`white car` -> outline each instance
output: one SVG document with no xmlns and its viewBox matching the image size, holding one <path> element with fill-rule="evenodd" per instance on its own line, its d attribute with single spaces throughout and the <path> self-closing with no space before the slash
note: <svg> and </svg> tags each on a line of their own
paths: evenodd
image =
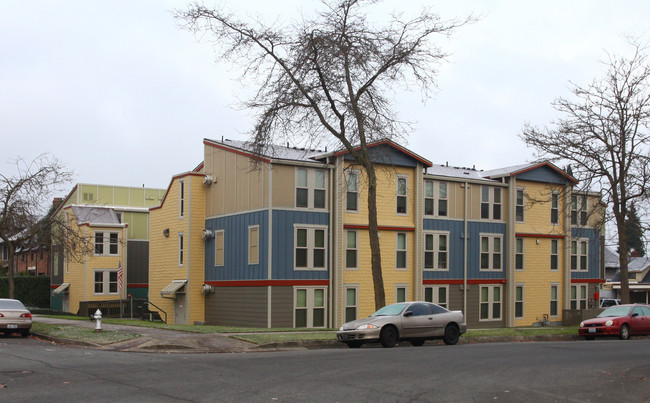
<svg viewBox="0 0 650 403">
<path fill-rule="evenodd" d="M 29 335 L 32 324 L 32 315 L 19 300 L 11 299 L 0 299 L 0 333 L 2 333 L 6 336 L 12 333 L 19 333 L 24 337 Z"/>
</svg>

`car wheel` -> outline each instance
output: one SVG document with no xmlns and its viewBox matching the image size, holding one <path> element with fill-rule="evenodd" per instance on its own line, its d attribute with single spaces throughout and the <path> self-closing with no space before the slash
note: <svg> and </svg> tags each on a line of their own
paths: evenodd
<svg viewBox="0 0 650 403">
<path fill-rule="evenodd" d="M 349 348 L 360 348 L 362 344 L 361 342 L 357 341 L 351 341 L 346 343 Z"/>
<path fill-rule="evenodd" d="M 380 337 L 380 341 L 382 346 L 387 348 L 394 347 L 397 341 L 398 337 L 398 333 L 396 328 L 392 326 L 386 326 L 381 330 Z"/>
<path fill-rule="evenodd" d="M 21 331 L 21 335 L 22 337 L 26 337 L 29 336 L 30 332 L 29 330 L 23 330 L 25 331 Z"/>
<path fill-rule="evenodd" d="M 418 347 L 423 345 L 425 341 L 424 339 L 415 339 L 410 341 L 411 345 L 414 346 Z"/>
<path fill-rule="evenodd" d="M 460 332 L 458 326 L 454 324 L 450 324 L 445 328 L 445 332 L 443 338 L 444 343 L 448 345 L 453 345 L 457 344 L 458 341 L 460 336 Z"/>
<path fill-rule="evenodd" d="M 625 324 L 621 326 L 620 331 L 620 336 L 619 336 L 621 340 L 628 340 L 630 337 L 630 329 L 628 325 L 626 324 Z"/>
</svg>

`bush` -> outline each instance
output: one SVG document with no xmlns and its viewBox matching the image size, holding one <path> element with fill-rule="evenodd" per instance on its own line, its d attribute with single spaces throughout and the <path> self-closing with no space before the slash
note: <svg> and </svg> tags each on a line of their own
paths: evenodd
<svg viewBox="0 0 650 403">
<path fill-rule="evenodd" d="M 27 277 L 21 276 L 15 276 L 14 281 L 15 288 L 14 290 L 15 298 L 23 302 L 23 304 L 29 307 L 48 308 L 50 307 L 50 278 L 45 276 L 40 276 L 36 277 L 32 276 Z M 0 298 L 8 298 L 8 277 L 0 277 Z"/>
</svg>

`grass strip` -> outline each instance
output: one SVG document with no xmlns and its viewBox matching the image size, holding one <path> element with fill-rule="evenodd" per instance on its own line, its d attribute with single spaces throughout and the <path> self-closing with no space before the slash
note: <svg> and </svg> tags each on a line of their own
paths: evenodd
<svg viewBox="0 0 650 403">
<path fill-rule="evenodd" d="M 94 329 L 76 326 L 72 326 L 53 324 L 47 324 L 34 321 L 32 325 L 32 332 L 47 336 L 96 344 L 101 345 L 106 345 L 141 337 L 137 334 L 105 330 L 97 333 Z"/>
</svg>

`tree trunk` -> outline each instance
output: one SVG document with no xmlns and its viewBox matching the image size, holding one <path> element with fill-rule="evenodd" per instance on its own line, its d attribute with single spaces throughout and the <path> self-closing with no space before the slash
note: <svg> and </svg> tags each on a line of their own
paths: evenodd
<svg viewBox="0 0 650 403">
<path fill-rule="evenodd" d="M 380 247 L 379 240 L 377 214 L 377 205 L 376 201 L 377 197 L 377 180 L 374 165 L 371 163 L 364 165 L 368 178 L 368 209 L 369 237 L 371 253 L 371 269 L 374 289 L 375 303 L 375 308 L 378 309 L 386 305 L 386 301 L 382 271 Z"/>
<path fill-rule="evenodd" d="M 617 223 L 617 229 L 619 236 L 618 242 L 619 260 L 620 282 L 621 289 L 620 292 L 621 303 L 626 304 L 630 303 L 629 282 L 628 266 L 629 260 L 629 250 L 624 227 L 625 223 L 625 220 L 617 215 L 616 217 Z"/>
</svg>

